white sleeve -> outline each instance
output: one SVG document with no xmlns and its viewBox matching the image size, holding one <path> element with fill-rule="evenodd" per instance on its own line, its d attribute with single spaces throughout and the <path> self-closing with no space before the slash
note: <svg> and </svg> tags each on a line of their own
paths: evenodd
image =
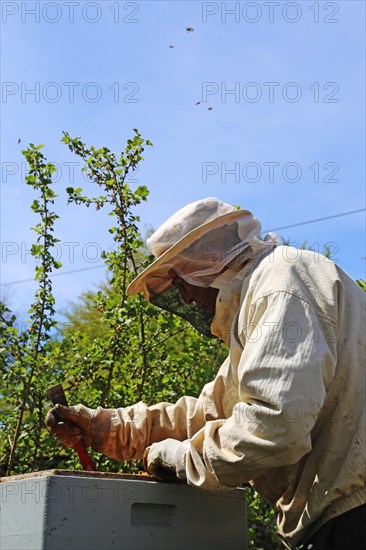
<svg viewBox="0 0 366 550">
<path fill-rule="evenodd" d="M 124 460 L 141 459 L 146 447 L 156 442 L 171 438 L 181 441 L 189 439 L 209 421 L 214 418 L 223 418 L 225 414 L 223 408 L 225 392 L 225 385 L 228 379 L 227 372 L 230 363 L 228 358 L 220 369 L 214 381 L 206 384 L 198 398 L 187 396 L 181 397 L 175 404 L 164 402 L 149 406 L 142 401 L 126 408 L 108 409 L 98 408 L 93 419 L 91 429 L 91 446 L 95 450 L 115 459 Z"/>
<path fill-rule="evenodd" d="M 269 469 L 296 463 L 312 449 L 311 434 L 325 398 L 326 387 L 334 375 L 336 360 L 336 344 L 332 328 L 327 320 L 318 317 L 307 302 L 290 293 L 280 291 L 260 299 L 250 306 L 248 313 L 240 318 L 238 333 L 243 349 L 238 366 L 232 366 L 231 381 L 237 380 L 236 401 L 232 403 L 232 410 L 230 415 L 207 422 L 190 440 L 186 455 L 186 474 L 188 483 L 198 486 L 237 486 L 254 478 Z"/>
</svg>

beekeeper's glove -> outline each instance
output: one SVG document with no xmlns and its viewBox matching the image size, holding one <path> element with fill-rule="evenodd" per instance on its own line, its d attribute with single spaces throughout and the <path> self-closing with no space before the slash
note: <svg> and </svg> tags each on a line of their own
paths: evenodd
<svg viewBox="0 0 366 550">
<path fill-rule="evenodd" d="M 46 424 L 48 431 L 57 437 L 61 441 L 64 446 L 68 447 L 73 446 L 82 439 L 87 447 L 93 447 L 92 427 L 92 423 L 97 414 L 97 409 L 91 409 L 80 404 L 68 407 L 58 404 L 48 412 L 46 418 Z"/>
<path fill-rule="evenodd" d="M 188 446 L 189 440 L 181 442 L 174 439 L 169 438 L 160 442 L 154 443 L 150 446 L 146 448 L 143 457 L 143 461 L 145 469 L 149 474 L 162 481 L 171 481 L 179 479 L 184 480 L 186 479 L 185 470 L 185 452 Z"/>
</svg>

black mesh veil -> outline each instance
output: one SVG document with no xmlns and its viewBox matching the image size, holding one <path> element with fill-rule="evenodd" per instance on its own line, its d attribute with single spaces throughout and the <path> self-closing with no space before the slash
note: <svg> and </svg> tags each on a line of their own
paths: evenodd
<svg viewBox="0 0 366 550">
<path fill-rule="evenodd" d="M 213 315 L 205 311 L 194 303 L 186 304 L 183 300 L 179 289 L 172 285 L 170 285 L 167 289 L 158 295 L 154 295 L 150 298 L 150 302 L 155 305 L 186 320 L 203 335 L 214 339 L 214 336 L 210 330 L 213 319 Z"/>
</svg>

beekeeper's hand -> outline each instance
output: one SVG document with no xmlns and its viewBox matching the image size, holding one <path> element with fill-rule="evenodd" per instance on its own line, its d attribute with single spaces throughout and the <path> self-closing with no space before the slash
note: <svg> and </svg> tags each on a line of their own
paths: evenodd
<svg viewBox="0 0 366 550">
<path fill-rule="evenodd" d="M 145 469 L 149 474 L 162 481 L 173 481 L 178 479 L 185 480 L 184 454 L 188 444 L 188 440 L 182 442 L 169 438 L 160 442 L 154 443 L 150 446 L 146 448 L 143 457 L 143 461 Z"/>
<path fill-rule="evenodd" d="M 68 447 L 73 446 L 82 439 L 87 447 L 92 447 L 91 427 L 93 418 L 96 416 L 96 409 L 88 408 L 80 404 L 68 407 L 58 404 L 48 412 L 46 418 L 46 424 L 48 431 L 57 437 L 61 441 L 64 446 Z"/>
</svg>

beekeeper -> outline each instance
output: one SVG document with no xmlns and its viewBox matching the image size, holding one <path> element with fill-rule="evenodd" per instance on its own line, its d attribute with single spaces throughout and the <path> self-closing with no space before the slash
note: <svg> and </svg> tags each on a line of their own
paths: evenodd
<svg viewBox="0 0 366 550">
<path fill-rule="evenodd" d="M 160 480 L 178 477 L 191 485 L 204 488 L 233 487 L 249 482 L 276 510 L 279 531 L 293 547 L 304 542 L 304 548 L 337 550 L 365 548 L 366 502 L 365 475 L 365 322 L 364 293 L 350 277 L 330 260 L 317 253 L 278 245 L 274 234 L 261 238 L 261 224 L 250 211 L 237 209 L 214 198 L 207 198 L 185 206 L 165 222 L 148 240 L 148 247 L 157 259 L 130 284 L 128 294 L 143 293 L 147 300 L 186 319 L 205 335 L 218 337 L 228 344 L 230 352 L 213 381 L 205 385 L 199 397 L 181 397 L 175 404 L 163 403 L 148 407 L 142 402 L 126 408 L 112 409 L 56 406 L 57 415 L 67 422 L 59 422 L 52 409 L 46 419 L 47 427 L 68 447 L 83 437 L 87 446 L 112 458 L 122 460 L 143 459 L 147 471 Z"/>
</svg>

